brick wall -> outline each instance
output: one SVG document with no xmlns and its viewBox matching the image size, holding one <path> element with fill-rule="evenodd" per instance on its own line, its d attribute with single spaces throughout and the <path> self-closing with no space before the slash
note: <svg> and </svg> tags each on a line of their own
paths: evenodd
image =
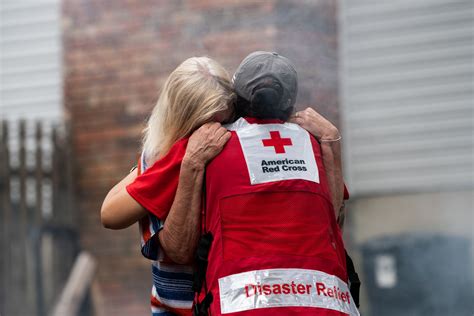
<svg viewBox="0 0 474 316">
<path fill-rule="evenodd" d="M 156 101 L 161 86 L 169 73 L 182 61 L 191 56 L 207 55 L 216 59 L 232 73 L 243 57 L 253 50 L 272 50 L 279 52 L 293 60 L 299 74 L 300 90 L 298 101 L 300 107 L 309 104 L 316 105 L 321 112 L 337 123 L 337 60 L 335 0 L 256 1 L 242 0 L 184 0 L 180 1 L 150 0 L 63 0 L 63 7 L 65 82 L 65 109 L 72 126 L 75 157 L 77 198 L 83 247 L 93 253 L 99 260 L 98 279 L 104 300 L 103 305 L 105 313 L 115 315 L 149 315 L 148 297 L 151 281 L 149 264 L 139 255 L 137 226 L 121 231 L 104 230 L 100 225 L 99 212 L 101 203 L 108 190 L 127 173 L 136 160 L 139 150 L 141 133 L 146 118 Z"/>
</svg>

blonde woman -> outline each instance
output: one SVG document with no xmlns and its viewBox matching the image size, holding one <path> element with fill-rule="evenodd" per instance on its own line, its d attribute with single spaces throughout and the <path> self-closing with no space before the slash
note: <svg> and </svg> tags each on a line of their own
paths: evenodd
<svg viewBox="0 0 474 316">
<path fill-rule="evenodd" d="M 123 229 L 139 221 L 142 235 L 142 253 L 153 261 L 153 284 L 151 301 L 153 315 L 190 315 L 194 294 L 192 290 L 192 275 L 193 269 L 190 264 L 199 236 L 200 211 L 202 184 L 205 165 L 220 152 L 230 137 L 230 133 L 219 124 L 232 118 L 233 111 L 233 94 L 229 75 L 221 65 L 208 57 L 194 57 L 186 60 L 172 72 L 166 82 L 146 127 L 142 154 L 138 167 L 111 189 L 104 200 L 101 211 L 101 220 L 105 228 L 116 229 Z M 175 165 L 179 176 L 179 184 L 173 185 L 165 179 L 154 189 L 155 195 L 174 196 L 174 202 L 169 206 L 148 205 L 147 200 L 141 199 L 139 203 L 133 196 L 134 192 L 127 190 L 127 186 L 140 174 L 141 184 L 154 177 L 146 172 L 146 168 L 154 164 L 158 159 L 163 166 Z M 173 146 L 181 146 L 185 155 L 166 155 Z M 166 218 L 158 218 L 156 210 L 162 207 L 170 207 Z"/>
</svg>

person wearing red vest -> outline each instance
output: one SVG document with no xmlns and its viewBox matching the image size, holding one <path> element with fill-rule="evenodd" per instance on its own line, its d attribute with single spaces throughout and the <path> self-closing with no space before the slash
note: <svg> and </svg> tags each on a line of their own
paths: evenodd
<svg viewBox="0 0 474 316">
<path fill-rule="evenodd" d="M 209 315 L 359 315 L 349 290 L 343 239 L 335 217 L 319 144 L 313 136 L 296 124 L 284 123 L 292 114 L 297 91 L 296 72 L 288 59 L 275 53 L 256 52 L 245 58 L 234 75 L 234 89 L 238 95 L 237 110 L 243 117 L 226 127 L 233 132 L 230 139 L 220 154 L 209 163 L 206 169 L 206 200 L 203 216 L 203 231 L 213 238 L 208 254 L 205 287 L 206 296 L 201 295 L 209 309 Z"/>
</svg>

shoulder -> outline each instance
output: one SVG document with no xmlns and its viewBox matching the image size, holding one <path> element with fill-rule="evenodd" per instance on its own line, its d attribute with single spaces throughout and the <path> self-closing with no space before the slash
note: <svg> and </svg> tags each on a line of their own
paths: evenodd
<svg viewBox="0 0 474 316">
<path fill-rule="evenodd" d="M 230 131 L 242 132 L 240 131 L 253 131 L 256 129 L 261 130 L 272 129 L 289 130 L 296 131 L 307 134 L 308 132 L 304 129 L 298 125 L 293 123 L 288 122 L 284 122 L 277 120 L 262 120 L 246 118 L 239 118 L 238 120 L 232 123 L 223 126 Z"/>
<path fill-rule="evenodd" d="M 244 118 L 240 118 L 235 121 L 235 122 L 227 124 L 224 125 L 224 127 L 230 131 L 236 131 L 244 128 L 250 126 L 250 124 Z"/>
<path fill-rule="evenodd" d="M 158 163 L 158 165 L 163 164 L 163 162 L 168 162 L 176 160 L 181 161 L 185 153 L 187 146 L 189 138 L 188 137 L 181 139 L 174 143 L 168 152 L 163 156 L 158 158 L 153 159 L 146 150 L 142 150 L 139 161 L 139 166 L 141 174 L 150 167 Z"/>
</svg>

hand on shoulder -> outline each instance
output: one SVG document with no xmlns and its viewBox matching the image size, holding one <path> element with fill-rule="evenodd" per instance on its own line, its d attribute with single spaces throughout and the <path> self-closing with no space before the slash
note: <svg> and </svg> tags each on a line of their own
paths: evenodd
<svg viewBox="0 0 474 316">
<path fill-rule="evenodd" d="M 340 138 L 340 134 L 338 130 L 332 123 L 317 112 L 312 108 L 308 107 L 304 110 L 298 111 L 290 118 L 289 122 L 294 123 L 299 125 L 315 136 L 318 141 L 332 140 L 336 140 Z"/>
<path fill-rule="evenodd" d="M 196 168 L 202 168 L 221 152 L 223 148 L 231 136 L 231 133 L 219 123 L 214 122 L 212 123 L 206 123 L 194 132 L 189 139 L 185 155 L 183 159 L 183 163 L 190 165 Z"/>
</svg>

